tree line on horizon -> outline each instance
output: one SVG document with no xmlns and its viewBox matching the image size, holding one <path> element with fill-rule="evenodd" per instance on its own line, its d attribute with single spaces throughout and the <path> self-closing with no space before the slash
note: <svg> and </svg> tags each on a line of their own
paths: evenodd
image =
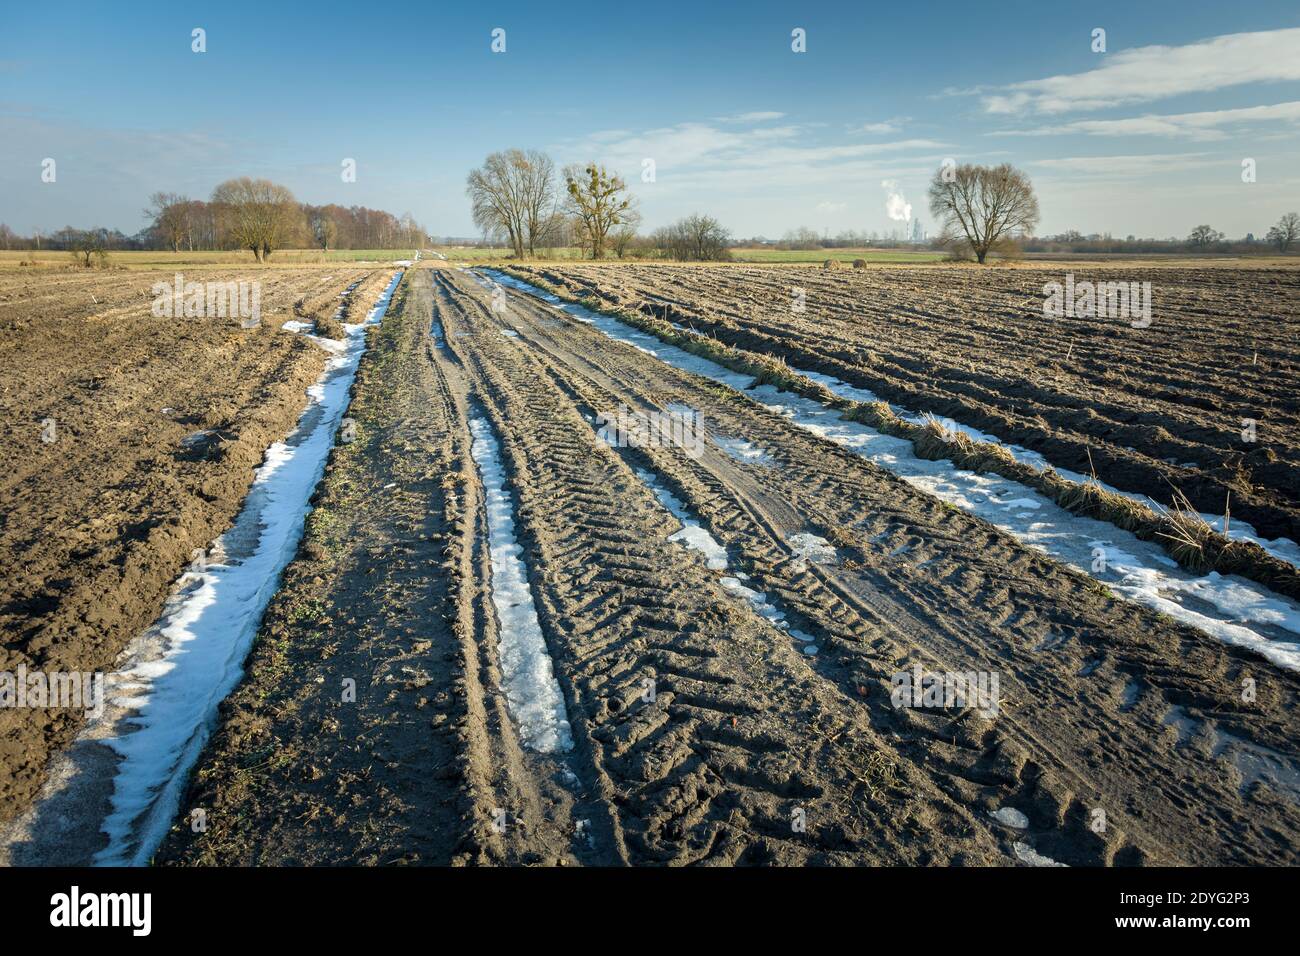
<svg viewBox="0 0 1300 956">
<path fill-rule="evenodd" d="M 218 251 L 248 249 L 257 261 L 263 261 L 277 249 L 292 248 L 347 249 L 388 249 L 417 248 L 430 244 L 430 236 L 409 212 L 400 216 L 363 206 L 317 205 L 298 202 L 289 188 L 261 178 L 239 177 L 218 184 L 207 201 L 167 192 L 154 192 L 144 213 L 150 224 L 134 237 L 102 227 L 80 229 L 68 226 L 47 234 L 37 230 L 30 236 L 19 236 L 5 224 L 0 224 L 0 249 L 56 249 L 84 256 L 86 266 L 112 250 Z"/>
<path fill-rule="evenodd" d="M 641 220 L 637 202 L 623 179 L 596 162 L 566 166 L 558 175 L 552 158 L 537 150 L 512 149 L 492 154 L 466 178 L 473 218 L 486 242 L 505 242 L 516 258 L 535 257 L 550 250 L 576 248 L 587 258 L 607 256 L 709 261 L 727 260 L 738 241 L 715 218 L 697 212 L 644 236 L 636 232 Z M 365 207 L 298 203 L 289 189 L 268 180 L 240 177 L 220 183 L 206 202 L 167 192 L 154 193 L 145 212 L 151 224 L 133 238 L 102 227 L 86 230 L 67 227 L 47 235 L 39 231 L 25 238 L 0 222 L 0 250 L 55 248 L 70 251 L 86 267 L 104 260 L 111 249 L 169 249 L 179 252 L 248 249 L 259 263 L 279 248 L 362 249 L 410 248 L 433 244 L 433 239 L 409 212 L 401 216 Z M 1032 184 L 1024 173 L 1007 164 L 994 167 L 968 165 L 939 168 L 930 184 L 930 210 L 942 230 L 928 245 L 983 263 L 990 254 L 1010 256 L 1025 252 L 1163 253 L 1192 252 L 1254 253 L 1270 247 L 1283 254 L 1300 245 L 1300 212 L 1284 213 L 1261 240 L 1252 235 L 1233 241 L 1207 224 L 1196 225 L 1186 239 L 1115 238 L 1108 234 L 1084 236 L 1074 230 L 1055 236 L 1034 236 L 1039 214 Z M 774 244 L 784 249 L 825 249 L 876 245 L 877 235 L 848 231 L 833 238 L 802 226 Z"/>
</svg>

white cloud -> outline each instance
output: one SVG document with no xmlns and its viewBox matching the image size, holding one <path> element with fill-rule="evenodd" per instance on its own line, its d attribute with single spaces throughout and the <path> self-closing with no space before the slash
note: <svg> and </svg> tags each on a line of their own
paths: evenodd
<svg viewBox="0 0 1300 956">
<path fill-rule="evenodd" d="M 1080 134 L 1096 136 L 1134 136 L 1138 135 L 1176 137 L 1200 141 L 1223 140 L 1231 134 L 1223 128 L 1263 123 L 1300 123 L 1300 100 L 1273 105 L 1178 114 L 1153 114 L 1114 120 L 1083 120 L 1029 129 L 996 131 L 993 135 L 1041 136 L 1067 134 Z"/>
<path fill-rule="evenodd" d="M 850 127 L 848 131 L 870 134 L 893 134 L 899 132 L 905 123 L 909 121 L 910 117 L 896 117 L 883 121 L 863 124 L 855 127 Z"/>
<path fill-rule="evenodd" d="M 1064 157 L 1029 161 L 1029 166 L 1066 174 L 1071 177 L 1084 176 L 1128 179 L 1167 174 L 1175 170 L 1230 166 L 1235 167 L 1236 159 L 1225 160 L 1204 152 L 1191 153 L 1119 155 Z"/>
<path fill-rule="evenodd" d="M 643 157 L 655 158 L 661 181 L 665 172 L 696 173 L 707 170 L 730 172 L 743 168 L 764 169 L 774 182 L 785 182 L 794 168 L 828 166 L 874 156 L 949 148 L 945 142 L 916 138 L 877 143 L 852 143 L 834 146 L 818 142 L 808 127 L 797 125 L 773 126 L 747 130 L 727 128 L 701 122 L 686 122 L 673 126 L 638 132 L 622 130 L 600 131 L 555 147 L 565 163 L 599 157 L 609 168 L 624 172 L 640 168 Z"/>
<path fill-rule="evenodd" d="M 1300 27 L 1268 31 L 1225 35 L 1181 46 L 1147 46 L 1106 54 L 1097 68 L 1083 73 L 1055 76 L 1013 84 L 983 98 L 984 109 L 991 113 L 1033 112 L 1048 114 L 1102 109 L 1120 105 L 1147 102 L 1188 93 L 1203 92 L 1250 83 L 1300 80 Z"/>
<path fill-rule="evenodd" d="M 848 142 L 810 124 L 780 124 L 746 128 L 715 122 L 690 122 L 644 131 L 608 130 L 549 145 L 558 163 L 595 159 L 626 176 L 642 204 L 647 229 L 700 209 L 724 217 L 730 226 L 757 231 L 788 227 L 813 212 L 834 222 L 854 218 L 854 227 L 877 228 L 887 223 L 883 209 L 874 203 L 882 179 L 895 180 L 911 188 L 920 188 L 954 147 L 949 143 L 925 138 L 899 138 L 878 142 Z M 653 184 L 641 184 L 637 174 L 646 157 L 656 159 L 657 177 Z"/>
<path fill-rule="evenodd" d="M 782 118 L 787 114 L 782 112 L 772 111 L 754 111 L 719 118 L 719 122 L 734 123 L 754 123 L 774 120 Z"/>
</svg>

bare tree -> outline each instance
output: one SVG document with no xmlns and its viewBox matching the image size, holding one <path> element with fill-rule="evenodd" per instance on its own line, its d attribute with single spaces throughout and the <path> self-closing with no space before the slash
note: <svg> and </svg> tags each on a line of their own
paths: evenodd
<svg viewBox="0 0 1300 956">
<path fill-rule="evenodd" d="M 328 251 L 335 244 L 338 233 L 338 226 L 329 215 L 316 210 L 311 217 L 310 226 L 314 239 L 323 251 Z"/>
<path fill-rule="evenodd" d="M 715 218 L 695 213 L 655 232 L 656 245 L 671 258 L 686 261 L 713 261 L 724 260 L 731 257 L 726 244 L 730 241 L 730 233 Z"/>
<path fill-rule="evenodd" d="M 523 220 L 520 200 L 503 153 L 494 153 L 488 156 L 481 168 L 471 171 L 467 178 L 467 194 L 470 198 L 473 222 L 487 237 L 506 237 L 515 256 L 521 258 L 523 251 Z"/>
<path fill-rule="evenodd" d="M 794 230 L 787 231 L 779 244 L 779 248 L 797 250 L 808 250 L 822 248 L 821 238 L 814 229 L 802 226 Z"/>
<path fill-rule="evenodd" d="M 625 257 L 637 235 L 636 228 L 632 225 L 627 224 L 618 226 L 608 236 L 610 247 L 616 257 L 621 259 Z"/>
<path fill-rule="evenodd" d="M 1223 233 L 1216 231 L 1210 225 L 1203 224 L 1195 227 L 1189 235 L 1188 241 L 1194 248 L 1205 249 L 1220 242 L 1225 238 Z"/>
<path fill-rule="evenodd" d="M 542 223 L 537 240 L 537 248 L 544 250 L 552 250 L 566 248 L 576 244 L 572 221 L 564 212 L 557 209 L 552 211 Z"/>
<path fill-rule="evenodd" d="M 479 169 L 473 169 L 465 179 L 465 192 L 468 196 L 474 223 L 487 236 L 507 239 L 516 259 L 524 259 L 524 192 L 509 154 L 518 150 L 491 153 Z"/>
<path fill-rule="evenodd" d="M 159 191 L 150 196 L 150 205 L 144 211 L 144 215 L 152 220 L 152 230 L 159 239 L 175 251 L 179 251 L 181 247 L 189 238 L 189 198 L 179 194 Z"/>
<path fill-rule="evenodd" d="M 686 217 L 656 231 L 653 237 L 655 245 L 669 258 L 685 261 L 713 261 L 724 260 L 731 257 L 727 245 L 730 240 L 730 233 L 714 218 L 696 213 Z"/>
<path fill-rule="evenodd" d="M 224 181 L 215 188 L 210 201 L 220 209 L 225 232 L 236 246 L 252 251 L 257 261 L 262 262 L 276 249 L 291 241 L 301 230 L 302 212 L 292 194 L 287 188 L 266 180 L 243 177 Z"/>
<path fill-rule="evenodd" d="M 1300 213 L 1290 212 L 1283 215 L 1275 225 L 1269 229 L 1266 238 L 1269 242 L 1277 246 L 1279 252 L 1286 253 L 1293 244 L 1300 240 Z"/>
<path fill-rule="evenodd" d="M 612 228 L 631 221 L 635 214 L 634 198 L 626 193 L 626 183 L 615 174 L 610 174 L 605 168 L 591 162 L 584 167 L 576 165 L 567 166 L 564 171 L 567 195 L 566 207 L 574 219 L 579 244 L 594 260 L 604 257 L 607 238 Z"/>
<path fill-rule="evenodd" d="M 523 258 L 525 247 L 531 256 L 541 241 L 555 207 L 555 186 L 554 163 L 546 154 L 536 150 L 512 149 L 488 155 L 481 168 L 471 171 L 467 178 L 467 191 L 475 224 L 485 235 L 506 238 L 516 258 Z"/>
<path fill-rule="evenodd" d="M 78 230 L 68 227 L 62 231 L 61 240 L 76 262 L 87 268 L 105 265 L 108 259 L 108 237 L 106 229 L 98 228 L 87 230 Z"/>
<path fill-rule="evenodd" d="M 405 212 L 398 220 L 401 233 L 401 248 L 410 247 L 416 249 L 422 248 L 426 243 L 426 237 L 423 227 L 418 223 L 410 212 Z"/>
<path fill-rule="evenodd" d="M 1039 207 L 1029 177 L 1008 164 L 990 167 L 967 164 L 954 167 L 946 166 L 936 172 L 929 189 L 930 212 L 942 229 L 940 240 L 947 244 L 964 242 L 982 265 L 990 250 L 1013 237 L 1032 233 L 1039 219 Z"/>
<path fill-rule="evenodd" d="M 522 207 L 522 225 L 529 255 L 533 256 L 542 239 L 556 207 L 554 161 L 547 155 L 537 150 L 511 150 L 509 153 L 511 168 L 519 184 L 519 194 Z"/>
<path fill-rule="evenodd" d="M 216 209 L 212 204 L 201 200 L 191 200 L 185 206 L 184 214 L 187 225 L 186 245 L 189 250 L 200 249 L 217 249 L 219 244 L 219 233 Z"/>
</svg>

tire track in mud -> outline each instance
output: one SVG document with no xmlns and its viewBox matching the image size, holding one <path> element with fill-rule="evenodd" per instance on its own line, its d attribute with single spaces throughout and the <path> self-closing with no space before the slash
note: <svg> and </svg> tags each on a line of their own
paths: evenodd
<svg viewBox="0 0 1300 956">
<path fill-rule="evenodd" d="M 676 274 L 668 290 L 651 280 L 647 299 L 663 306 L 684 305 L 756 329 L 769 329 L 784 337 L 790 316 L 773 316 L 771 304 L 788 300 L 792 278 L 808 287 L 818 305 L 819 324 L 800 329 L 799 340 L 819 343 L 822 353 L 871 356 L 862 335 L 863 325 L 887 316 L 898 335 L 893 370 L 921 381 L 939 369 L 931 344 L 939 328 L 946 354 L 958 355 L 989 338 L 1000 353 L 1023 347 L 1027 321 L 1047 354 L 1067 353 L 1075 343 L 1082 357 L 1093 356 L 1093 363 L 1079 374 L 1105 377 L 1131 400 L 1135 393 L 1106 376 L 1111 356 L 1088 339 L 1105 336 L 1099 331 L 1065 322 L 1038 325 L 1042 294 L 1023 275 L 993 273 L 974 277 L 947 269 L 944 284 L 933 282 L 934 272 L 890 272 L 884 285 L 868 280 L 864 290 L 857 277 L 831 275 L 815 270 L 786 271 L 765 269 L 727 270 L 698 269 Z M 1180 337 L 1203 352 L 1194 360 L 1137 342 L 1126 353 L 1128 369 L 1156 388 L 1153 399 L 1161 409 L 1204 439 L 1223 434 L 1192 420 L 1183 421 L 1189 406 L 1204 411 L 1219 408 L 1223 389 L 1200 380 L 1207 370 L 1232 374 L 1263 396 L 1270 407 L 1289 398 L 1284 376 L 1270 375 L 1264 366 L 1220 359 L 1217 354 L 1228 342 L 1241 349 L 1237 317 L 1261 311 L 1263 283 L 1280 281 L 1266 276 L 1248 293 L 1221 311 L 1197 308 L 1197 294 L 1207 291 L 1205 273 L 1192 273 L 1196 286 L 1186 282 L 1188 271 L 1140 272 L 1163 286 L 1164 312 L 1201 318 L 1228 316 L 1229 335 L 1208 323 L 1179 328 Z M 1095 408 L 1111 427 L 1131 424 L 1134 410 L 1093 395 Z M 1007 380 L 978 373 L 968 365 L 973 381 L 994 387 L 981 393 L 992 400 L 1007 395 Z M 1285 368 L 1292 359 L 1286 349 L 1252 339 L 1270 363 Z M 1058 395 L 1020 396 L 1073 407 Z M 917 306 L 912 294 L 923 288 L 930 305 Z M 1232 276 L 1239 282 L 1256 275 L 1248 271 Z M 638 273 L 641 282 L 657 273 Z M 991 282 L 987 289 L 975 284 L 980 281 Z M 1223 291 L 1208 283 L 1211 294 Z M 680 282 L 682 275 L 692 276 L 689 283 Z M 586 279 L 589 290 L 600 288 Z M 1172 387 L 1177 396 L 1163 394 Z M 1023 324 L 1012 328 L 1009 319 Z M 729 281 L 742 276 L 743 284 Z"/>
<path fill-rule="evenodd" d="M 316 864 L 465 864 L 569 861 L 567 831 L 554 818 L 555 787 L 537 779 L 514 734 L 499 687 L 482 492 L 471 457 L 467 397 L 458 369 L 439 354 L 430 332 L 430 273 L 417 268 L 364 358 L 350 409 L 356 440 L 335 447 L 302 543 L 264 622 L 242 686 L 222 706 L 222 725 L 199 763 L 183 808 L 156 862 L 181 865 Z M 195 810 L 203 811 L 206 829 L 196 833 L 189 822 Z M 508 820 L 499 820 L 499 808 L 511 808 Z M 350 680 L 355 698 L 344 698 Z"/>
<path fill-rule="evenodd" d="M 1009 858 L 986 820 L 933 786 L 926 772 L 898 758 L 861 708 L 811 672 L 787 636 L 726 591 L 694 557 L 665 539 L 677 526 L 622 458 L 602 442 L 542 362 L 501 333 L 479 289 L 465 277 L 441 271 L 435 278 L 447 348 L 461 358 L 500 441 L 519 502 L 519 523 L 540 617 L 566 701 L 575 741 L 573 769 L 593 811 L 590 831 L 599 862 L 730 863 L 990 863 Z M 806 819 L 806 832 L 791 822 Z"/>
<path fill-rule="evenodd" d="M 943 415 L 1037 451 L 1059 466 L 1087 474 L 1093 467 L 1111 485 L 1169 503 L 1171 486 L 1183 489 L 1202 512 L 1221 513 L 1230 494 L 1233 515 L 1251 523 L 1263 537 L 1300 539 L 1300 499 L 1296 495 L 1300 458 L 1293 436 L 1300 421 L 1286 374 L 1296 369 L 1294 354 L 1279 344 L 1286 332 L 1271 329 L 1257 316 L 1268 282 L 1295 280 L 1264 277 L 1223 315 L 1198 308 L 1194 287 L 1181 271 L 1141 273 L 1161 286 L 1164 323 L 1178 329 L 1175 344 L 1128 329 L 1099 328 L 1094 320 L 1044 322 L 1040 294 L 1022 274 L 972 277 L 948 269 L 939 283 L 931 270 L 894 270 L 885 275 L 837 276 L 806 270 L 632 267 L 618 271 L 567 266 L 564 270 L 521 268 L 588 294 L 696 328 L 743 349 L 794 359 L 801 368 L 833 376 L 913 409 Z M 793 285 L 806 290 L 810 318 L 800 320 L 787 309 Z M 1261 441 L 1254 448 L 1240 442 L 1241 417 L 1260 421 Z M 1282 330 L 1296 325 L 1294 308 L 1273 315 Z M 976 281 L 1000 284 L 983 289 Z"/>
<path fill-rule="evenodd" d="M 680 403 L 696 408 L 725 435 L 742 436 L 769 450 L 771 466 L 738 464 L 713 447 L 695 461 L 679 450 L 651 447 L 627 453 L 662 476 L 770 595 L 775 595 L 799 626 L 823 636 L 815 670 L 870 713 L 873 724 L 903 739 L 899 753 L 931 769 L 953 799 L 985 807 L 1015 805 L 1032 817 L 1037 850 L 1067 862 L 1285 862 L 1295 853 L 1279 834 L 1296 831 L 1296 807 L 1275 793 L 1241 794 L 1228 767 L 1201 742 L 1192 746 L 1164 722 L 1189 709 L 1235 735 L 1293 755 L 1295 680 L 1187 629 L 1167 625 L 1128 604 L 1103 597 L 1095 583 L 1033 554 L 977 520 L 954 513 L 833 443 L 821 441 L 729 390 L 671 368 L 514 292 L 507 323 L 557 386 L 592 417 L 622 405 L 649 412 Z M 919 654 L 928 668 L 1011 670 L 1010 714 L 985 727 L 967 716 L 894 709 L 888 704 L 888 675 L 914 662 Z M 836 568 L 794 565 L 787 542 L 806 522 L 853 557 Z M 1254 710 L 1239 705 L 1241 675 L 1266 670 L 1271 697 Z M 1099 806 L 1110 821 L 1104 839 L 1089 826 Z M 1132 686 L 1145 692 L 1125 703 Z"/>
</svg>

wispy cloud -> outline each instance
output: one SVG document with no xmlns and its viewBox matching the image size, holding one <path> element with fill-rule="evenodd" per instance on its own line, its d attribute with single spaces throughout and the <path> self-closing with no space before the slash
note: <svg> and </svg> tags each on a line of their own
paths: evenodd
<svg viewBox="0 0 1300 956">
<path fill-rule="evenodd" d="M 916 138 L 874 143 L 824 143 L 809 127 L 797 124 L 761 127 L 745 130 L 702 122 L 684 122 L 677 125 L 643 131 L 611 130 L 594 132 L 580 139 L 560 144 L 556 150 L 577 161 L 599 155 L 606 164 L 617 170 L 639 169 L 643 158 L 654 158 L 660 171 L 734 170 L 741 168 L 762 168 L 775 177 L 782 177 L 790 168 L 827 165 L 882 155 L 945 149 L 950 145 L 936 140 Z"/>
<path fill-rule="evenodd" d="M 1224 166 L 1226 161 L 1207 152 L 1184 153 L 1085 156 L 1050 158 L 1030 161 L 1029 167 L 1076 176 L 1119 178 L 1138 178 L 1148 175 L 1164 175 L 1176 170 Z"/>
<path fill-rule="evenodd" d="M 783 118 L 786 114 L 782 112 L 772 111 L 755 111 L 720 117 L 718 121 L 728 123 L 754 123 L 770 121 Z"/>
<path fill-rule="evenodd" d="M 849 127 L 848 131 L 869 134 L 891 135 L 900 132 L 904 124 L 909 121 L 911 117 L 896 117 L 888 120 L 863 124 Z"/>
<path fill-rule="evenodd" d="M 1177 137 L 1200 141 L 1222 140 L 1230 135 L 1228 128 L 1271 123 L 1293 124 L 1300 123 L 1300 100 L 1272 105 L 1177 114 L 1148 114 L 1137 117 L 1109 120 L 1081 120 L 1064 124 L 1025 129 L 995 131 L 992 135 L 1039 136 L 1069 134 L 1081 134 L 1095 136 L 1150 136 Z"/>
<path fill-rule="evenodd" d="M 749 222 L 751 230 L 770 228 L 770 211 L 757 216 L 755 200 L 762 199 L 762 209 L 780 208 L 784 217 L 815 215 L 824 226 L 849 225 L 864 227 L 883 224 L 879 207 L 861 200 L 876 193 L 884 179 L 919 189 L 954 147 L 952 143 L 926 138 L 893 138 L 874 142 L 812 124 L 779 123 L 748 128 L 715 120 L 637 131 L 622 129 L 601 131 L 552 145 L 552 151 L 561 163 L 595 158 L 626 176 L 641 200 L 648 224 L 662 223 L 694 210 L 709 209 L 732 224 Z M 654 158 L 658 175 L 653 184 L 638 182 L 636 174 L 645 158 Z M 853 221 L 854 213 L 867 221 Z"/>
<path fill-rule="evenodd" d="M 1098 68 L 1080 73 L 1055 76 L 1012 84 L 982 98 L 988 113 L 1025 113 L 1058 114 L 1073 111 L 1088 111 L 1162 99 L 1183 94 L 1209 91 L 1251 83 L 1300 80 L 1300 27 L 1267 31 L 1224 35 L 1181 46 L 1146 46 L 1103 55 Z M 953 95 L 976 91 L 952 90 Z"/>
</svg>

